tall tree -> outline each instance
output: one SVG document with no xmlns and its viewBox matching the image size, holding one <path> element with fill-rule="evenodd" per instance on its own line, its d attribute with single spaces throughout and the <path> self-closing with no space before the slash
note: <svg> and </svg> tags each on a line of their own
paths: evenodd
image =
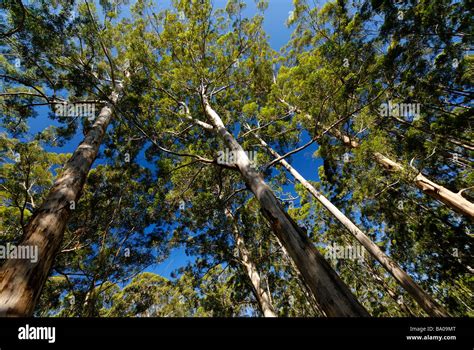
<svg viewBox="0 0 474 350">
<path fill-rule="evenodd" d="M 119 101 L 125 82 L 115 78 L 129 79 L 129 71 L 119 71 L 117 63 L 113 61 L 111 51 L 113 39 L 118 39 L 119 30 L 109 25 L 107 31 L 100 32 L 96 19 L 88 2 L 78 8 L 79 14 L 85 20 L 72 19 L 72 25 L 64 17 L 71 14 L 72 6 L 67 6 L 57 15 L 50 9 L 46 10 L 31 8 L 41 19 L 38 24 L 38 19 L 28 16 L 24 23 L 24 28 L 16 34 L 19 40 L 9 39 L 9 49 L 18 51 L 19 47 L 24 49 L 29 67 L 38 67 L 46 88 L 56 91 L 57 87 L 47 72 L 53 67 L 57 68 L 56 76 L 65 77 L 73 75 L 79 65 L 82 70 L 81 77 L 87 81 L 95 80 L 88 84 L 76 79 L 61 86 L 69 87 L 73 91 L 82 87 L 95 87 L 95 93 L 107 101 L 85 136 L 84 140 L 75 151 L 43 202 L 35 211 L 25 230 L 25 234 L 19 245 L 38 247 L 39 257 L 36 263 L 25 260 L 8 260 L 0 269 L 0 314 L 14 316 L 31 315 L 50 270 L 52 264 L 58 252 L 71 211 L 75 208 L 90 169 L 97 155 L 108 126 L 112 118 L 114 105 Z M 90 70 L 90 64 L 107 65 L 112 84 L 108 92 L 102 91 L 109 85 L 96 86 L 102 82 Z M 54 35 L 65 28 L 71 37 L 59 36 L 63 40 L 49 48 L 44 41 L 44 34 Z M 48 98 L 41 89 L 34 86 L 37 98 L 45 99 L 49 104 L 58 102 L 55 96 Z M 8 66 L 4 78 L 23 84 L 22 73 L 10 75 Z M 51 29 L 50 22 L 59 16 L 60 24 Z M 50 50 L 59 50 L 64 53 L 59 58 Z M 66 64 L 66 55 L 73 58 Z M 96 42 L 91 35 L 100 36 Z M 23 32 L 33 36 L 24 38 Z M 35 38 L 41 38 L 37 44 Z M 74 98 L 72 92 L 68 98 Z M 87 91 L 80 91 L 82 96 Z M 74 34 L 78 40 L 73 40 Z M 106 43 L 104 35 L 108 36 Z M 42 62 L 41 57 L 48 63 Z M 96 56 L 99 51 L 102 55 Z"/>
<path fill-rule="evenodd" d="M 429 84 L 414 84 L 426 78 L 441 85 L 440 76 L 451 76 L 458 94 L 467 89 L 461 63 L 455 71 L 447 64 L 435 68 L 431 65 L 435 57 L 423 38 L 430 30 L 423 25 L 440 16 L 431 12 L 436 6 L 400 4 L 373 3 L 376 12 L 391 12 L 391 17 L 384 18 L 396 33 L 396 38 L 372 21 L 373 13 L 353 2 L 331 2 L 320 8 L 312 8 L 303 0 L 296 4 L 293 20 L 297 24 L 292 44 L 284 61 L 288 65 L 280 68 L 272 91 L 277 113 L 286 114 L 287 110 L 297 114 L 286 124 L 273 122 L 269 128 L 288 135 L 288 130 L 308 131 L 312 137 L 311 141 L 319 143 L 318 155 L 324 157 L 324 165 L 319 174 L 322 182 L 333 195 L 332 203 L 356 217 L 360 217 L 361 225 L 371 229 L 385 224 L 382 235 L 389 246 L 394 258 L 407 269 L 411 269 L 409 261 L 419 261 L 417 275 L 426 273 L 438 280 L 440 274 L 451 281 L 461 278 L 465 279 L 470 267 L 462 265 L 472 249 L 472 243 L 465 230 L 470 224 L 459 216 L 459 212 L 470 218 L 469 209 L 471 205 L 469 191 L 472 180 L 469 174 L 469 123 L 465 116 L 465 109 L 458 105 L 459 100 L 469 100 L 468 96 L 458 96 L 442 87 L 433 95 Z M 438 19 L 442 22 L 451 22 L 445 27 L 470 26 L 458 4 L 442 7 L 447 17 Z M 421 111 L 395 116 L 380 113 L 388 100 L 392 105 L 401 106 L 415 102 L 421 104 Z M 450 35 L 443 44 L 433 35 L 433 40 L 442 50 L 457 46 L 455 38 Z M 444 297 L 433 286 L 420 279 L 419 283 L 434 292 L 441 301 Z M 438 127 L 448 115 L 450 120 L 445 126 L 451 130 L 445 133 Z M 378 164 L 383 164 L 393 171 L 383 172 L 373 166 L 374 161 Z M 402 20 L 395 17 L 400 6 L 407 10 Z M 346 142 L 341 145 L 333 139 L 321 137 L 331 134 Z M 410 47 L 401 50 L 400 43 L 411 43 Z M 357 146 L 350 151 L 344 147 L 352 143 Z M 457 151 L 459 162 L 455 164 L 452 159 Z M 425 190 L 429 196 L 423 197 L 418 189 Z M 466 125 L 454 131 L 453 124 Z M 451 102 L 443 103 L 436 99 L 457 102 L 449 107 Z M 453 150 L 455 144 L 467 146 Z M 464 188 L 457 193 L 452 188 Z M 433 246 L 433 233 L 437 242 Z M 399 41 L 406 34 L 407 40 Z M 414 31 L 421 35 L 410 35 Z"/>
<path fill-rule="evenodd" d="M 257 139 L 276 159 L 280 159 L 279 163 L 283 165 L 320 203 L 355 237 L 358 242 L 362 244 L 367 250 L 397 281 L 419 304 L 430 316 L 448 316 L 447 312 L 429 295 L 421 289 L 405 271 L 394 261 L 388 256 L 362 231 L 347 217 L 323 195 L 315 188 L 296 170 L 261 138 L 257 135 L 254 135 Z"/>
<path fill-rule="evenodd" d="M 258 95 L 262 85 L 269 80 L 270 67 L 267 61 L 267 49 L 261 29 L 261 16 L 250 20 L 241 20 L 239 14 L 244 4 L 238 1 L 232 1 L 228 3 L 225 14 L 221 11 L 214 12 L 209 2 L 193 3 L 182 1 L 173 1 L 174 7 L 185 16 L 185 20 L 180 20 L 178 16 L 167 11 L 156 17 L 161 18 L 155 27 L 163 29 L 159 39 L 167 39 L 163 43 L 165 47 L 160 47 L 161 65 L 156 73 L 159 78 L 158 91 L 165 91 L 162 95 L 180 105 L 187 105 L 186 110 L 200 112 L 209 122 L 207 129 L 231 152 L 235 155 L 231 165 L 240 173 L 242 179 L 259 201 L 263 212 L 278 237 L 295 263 L 322 309 L 330 316 L 366 316 L 367 313 L 314 246 L 303 231 L 286 213 L 262 177 L 251 164 L 249 159 L 243 148 L 229 131 L 221 117 L 212 106 L 214 100 L 216 105 L 232 103 L 236 106 L 226 108 L 234 111 L 239 109 L 237 95 L 247 96 L 251 93 Z M 246 75 L 255 81 L 252 88 L 245 88 L 250 81 L 245 82 L 243 89 L 237 89 L 238 84 L 246 80 Z M 226 81 L 224 86 L 221 81 L 224 76 Z"/>
</svg>

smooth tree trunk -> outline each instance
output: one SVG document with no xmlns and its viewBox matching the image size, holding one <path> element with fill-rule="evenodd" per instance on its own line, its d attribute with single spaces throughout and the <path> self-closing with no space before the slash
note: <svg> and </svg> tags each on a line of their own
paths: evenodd
<svg viewBox="0 0 474 350">
<path fill-rule="evenodd" d="M 420 172 L 416 177 L 412 180 L 416 187 L 420 189 L 424 193 L 438 200 L 458 213 L 463 215 L 474 221 L 474 204 L 469 201 L 460 194 L 462 193 L 456 193 L 432 181 Z M 386 169 L 391 172 L 402 172 L 405 170 L 403 166 L 378 152 L 374 152 L 373 155 L 376 161 Z M 345 144 L 344 145 L 351 148 L 358 148 L 360 144 L 346 135 L 335 129 L 329 132 Z"/>
<path fill-rule="evenodd" d="M 225 213 L 227 217 L 232 224 L 233 235 L 235 240 L 237 249 L 239 253 L 241 264 L 243 266 L 251 284 L 256 298 L 262 312 L 265 317 L 277 317 L 277 315 L 271 301 L 271 295 L 262 287 L 261 279 L 255 264 L 252 260 L 249 252 L 246 247 L 244 239 L 241 235 L 235 222 L 232 214 L 228 208 L 226 208 Z"/>
<path fill-rule="evenodd" d="M 102 108 L 92 127 L 66 164 L 63 171 L 50 190 L 47 197 L 31 219 L 26 228 L 26 232 L 20 244 L 21 246 L 38 247 L 38 258 L 36 264 L 24 259 L 20 260 L 8 259 L 0 269 L 0 316 L 14 316 L 23 317 L 32 315 L 43 286 L 47 279 L 54 260 L 58 253 L 71 212 L 76 206 L 92 165 L 97 156 L 101 144 L 107 128 L 112 118 L 114 104 L 118 101 L 123 85 L 119 84 L 110 96 L 111 102 Z"/>
<path fill-rule="evenodd" d="M 259 202 L 263 213 L 269 222 L 273 231 L 280 240 L 295 263 L 319 304 L 322 310 L 329 316 L 350 316 L 354 317 L 370 315 L 358 301 L 349 289 L 315 247 L 306 234 L 285 211 L 263 178 L 252 165 L 247 155 L 241 146 L 226 129 L 220 117 L 211 106 L 207 97 L 203 92 L 202 101 L 206 115 L 215 129 L 215 131 L 225 144 L 236 156 L 235 164 L 248 187 L 254 194 Z"/>
<path fill-rule="evenodd" d="M 347 230 L 396 280 L 418 303 L 430 316 L 435 316 L 439 317 L 448 316 L 447 312 L 429 295 L 420 288 L 407 273 L 398 266 L 398 264 L 389 257 L 362 231 L 346 216 L 313 186 L 295 169 L 284 159 L 280 159 L 279 163 L 283 165 L 305 188 L 309 192 L 344 226 Z M 258 136 L 254 134 L 263 146 L 276 158 L 280 158 L 280 155 L 274 150 L 262 139 Z"/>
<path fill-rule="evenodd" d="M 93 297 L 93 290 L 94 286 L 93 283 L 89 290 L 86 294 L 82 309 L 82 315 L 80 316 L 87 317 L 92 317 L 93 315 L 94 302 Z"/>
</svg>

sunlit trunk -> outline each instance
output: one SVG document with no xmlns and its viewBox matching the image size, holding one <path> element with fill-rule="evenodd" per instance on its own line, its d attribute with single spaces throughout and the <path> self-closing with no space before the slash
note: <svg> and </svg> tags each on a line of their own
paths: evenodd
<svg viewBox="0 0 474 350">
<path fill-rule="evenodd" d="M 463 197 L 460 193 L 456 193 L 430 180 L 424 175 L 420 173 L 412 180 L 415 185 L 426 194 L 438 200 L 457 212 L 473 220 L 474 220 L 474 204 Z M 377 152 L 373 153 L 375 160 L 387 170 L 393 172 L 400 172 L 404 171 L 404 167 L 400 164 L 381 154 L 381 153 Z M 330 133 L 343 142 L 347 146 L 351 148 L 359 148 L 359 143 L 358 142 L 341 133 L 339 130 L 335 129 L 330 131 Z"/>
<path fill-rule="evenodd" d="M 235 240 L 237 249 L 239 253 L 241 262 L 252 286 L 256 298 L 262 312 L 265 317 L 278 317 L 271 302 L 271 295 L 262 287 L 261 279 L 255 264 L 252 260 L 249 252 L 246 247 L 244 239 L 240 233 L 232 215 L 229 209 L 225 208 L 225 213 L 227 217 L 232 224 L 233 235 Z"/>
<path fill-rule="evenodd" d="M 310 288 L 319 305 L 328 316 L 370 316 L 354 296 L 348 287 L 325 260 L 304 232 L 285 211 L 261 175 L 254 169 L 246 153 L 235 139 L 226 129 L 220 117 L 209 103 L 207 96 L 203 95 L 203 103 L 206 114 L 217 133 L 236 156 L 236 165 L 242 177 L 259 202 L 263 213 L 269 222 L 273 231 L 280 240 Z"/>
</svg>

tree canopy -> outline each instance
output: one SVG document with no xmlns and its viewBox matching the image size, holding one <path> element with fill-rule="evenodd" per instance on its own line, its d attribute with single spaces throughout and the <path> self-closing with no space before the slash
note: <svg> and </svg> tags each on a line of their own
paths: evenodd
<svg viewBox="0 0 474 350">
<path fill-rule="evenodd" d="M 334 0 L 316 4 L 312 1 L 296 0 L 284 26 L 292 35 L 282 49 L 270 45 L 271 31 L 265 30 L 266 14 L 274 2 L 263 0 L 172 0 L 164 5 L 161 1 L 5 0 L 0 11 L 0 315 L 88 317 L 379 316 L 473 316 L 473 284 L 474 144 L 472 129 L 473 21 L 468 1 L 432 0 Z M 182 254 L 178 265 L 169 276 L 161 276 L 157 267 L 171 263 L 176 252 Z M 38 258 L 12 256 L 21 247 Z"/>
</svg>

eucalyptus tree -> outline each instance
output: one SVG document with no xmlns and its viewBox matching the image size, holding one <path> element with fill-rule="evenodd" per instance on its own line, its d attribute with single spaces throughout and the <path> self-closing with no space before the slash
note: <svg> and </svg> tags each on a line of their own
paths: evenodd
<svg viewBox="0 0 474 350">
<path fill-rule="evenodd" d="M 55 130 L 59 136 L 71 136 L 77 128 L 77 117 L 71 121 L 66 117 L 77 116 L 77 103 L 102 105 L 99 115 L 95 116 L 94 109 L 87 115 L 91 121 L 83 120 L 85 138 L 67 162 L 49 193 L 35 211 L 28 224 L 20 246 L 38 246 L 40 256 L 37 263 L 32 264 L 24 260 L 8 261 L 1 267 L 0 308 L 2 315 L 31 315 L 42 288 L 61 243 L 68 220 L 78 201 L 89 171 L 98 153 L 108 125 L 112 119 L 114 106 L 120 100 L 125 84 L 129 83 L 134 67 L 126 67 L 124 60 L 124 51 L 127 45 L 127 39 L 124 28 L 132 28 L 131 24 L 118 25 L 106 14 L 101 25 L 94 6 L 86 1 L 76 7 L 68 1 L 61 1 L 53 4 L 34 3 L 24 8 L 26 13 L 20 29 L 5 39 L 2 46 L 7 55 L 18 55 L 14 65 L 3 58 L 2 77 L 6 90 L 2 95 L 3 124 L 15 133 L 24 130 L 25 118 L 36 114 L 34 106 L 45 105 L 53 107 L 60 120 L 66 123 L 66 127 Z M 11 8 L 12 17 L 17 13 Z M 21 62 L 19 70 L 17 63 Z"/>
<path fill-rule="evenodd" d="M 426 159 L 439 168 L 446 166 L 453 168 L 452 158 L 463 159 L 453 151 L 452 145 L 466 153 L 473 150 L 468 134 L 469 127 L 465 104 L 471 97 L 454 95 L 441 86 L 435 95 L 427 94 L 431 86 L 440 84 L 440 69 L 452 77 L 447 80 L 459 83 L 456 91 L 466 89 L 467 82 L 460 65 L 457 72 L 445 64 L 429 68 L 428 64 L 432 60 L 437 62 L 432 51 L 452 52 L 452 60 L 461 62 L 459 55 L 461 43 L 447 42 L 445 47 L 435 39 L 437 50 L 432 50 L 420 40 L 416 33 L 410 34 L 409 30 L 415 31 L 424 26 L 423 18 L 433 16 L 420 11 L 426 7 L 422 3 L 404 11 L 418 18 L 413 19 L 406 15 L 402 19 L 388 18 L 393 31 L 400 31 L 392 35 L 390 30 L 371 22 L 372 14 L 384 9 L 410 6 L 385 4 L 371 11 L 352 2 L 329 2 L 322 9 L 312 8 L 304 1 L 296 1 L 293 22 L 297 24 L 292 44 L 294 57 L 286 58 L 289 63 L 298 62 L 291 70 L 282 70 L 280 86 L 284 87 L 277 99 L 310 119 L 316 135 L 323 133 L 333 135 L 349 148 L 357 148 L 360 144 L 357 139 L 375 136 L 390 138 L 394 134 L 403 135 L 407 124 L 410 129 L 403 144 L 411 146 L 402 152 L 410 152 L 411 156 L 405 164 L 386 155 L 382 147 L 373 149 L 371 158 L 388 170 L 411 182 L 424 193 L 472 220 L 474 213 L 474 204 L 463 196 L 470 185 L 464 169 L 452 169 L 448 172 L 439 169 L 436 173 L 431 169 L 417 170 L 415 160 L 427 168 Z M 333 80 L 325 88 L 334 92 L 332 96 L 307 89 L 310 83 L 322 87 L 316 79 L 326 77 Z M 430 176 L 442 177 L 443 182 L 456 180 L 464 187 L 457 193 Z M 445 21 L 463 22 L 464 11 L 458 19 L 458 4 L 453 4 L 448 12 L 452 15 Z M 437 81 L 424 85 L 420 82 L 416 90 L 414 86 L 415 76 Z M 449 131 L 443 132 L 436 126 L 450 114 L 452 121 L 445 124 Z M 397 47 L 403 35 L 416 42 Z M 443 101 L 458 99 L 465 100 L 445 104 L 451 111 L 444 112 Z M 336 96 L 347 100 L 342 104 L 333 104 Z M 415 29 L 411 28 L 413 21 L 423 23 Z M 432 162 L 431 153 L 436 154 L 437 162 Z M 425 143 L 424 147 L 415 147 L 416 142 Z M 332 121 L 325 115 L 330 108 Z M 354 115 L 352 123 L 343 123 Z M 422 47 L 430 52 L 421 55 Z M 459 129 L 453 127 L 448 123 L 455 123 Z M 378 132 L 367 133 L 372 128 Z M 340 129 L 350 126 L 345 132 Z M 467 180 L 458 181 L 460 177 Z M 315 66 L 321 67 L 314 71 Z"/>
<path fill-rule="evenodd" d="M 222 162 L 215 156 L 198 155 L 196 145 L 174 145 L 173 152 L 178 153 L 180 149 L 192 148 L 195 160 L 215 164 L 222 163 L 240 173 L 240 178 L 256 197 L 265 216 L 271 225 L 272 229 L 295 263 L 321 308 L 330 316 L 366 316 L 367 313 L 314 246 L 305 233 L 285 211 L 257 169 L 253 167 L 248 156 L 233 134 L 239 123 L 238 115 L 249 100 L 259 100 L 264 96 L 266 87 L 271 80 L 271 53 L 261 28 L 262 16 L 246 19 L 241 17 L 242 1 L 229 1 L 225 10 L 214 10 L 209 1 L 173 1 L 174 12 L 166 10 L 154 15 L 156 33 L 150 44 L 156 43 L 156 54 L 158 62 L 149 64 L 153 74 L 150 78 L 157 83 L 155 108 L 160 108 L 160 126 L 188 120 L 205 133 L 207 142 L 214 142 L 224 152 L 233 152 L 234 160 Z M 258 8 L 264 8 L 266 4 L 259 1 Z M 182 112 L 181 116 L 176 112 L 180 107 Z"/>
<path fill-rule="evenodd" d="M 473 18 L 469 11 L 467 2 L 445 1 L 422 2 L 391 4 L 386 2 L 365 4 L 364 15 L 371 16 L 377 13 L 383 20 L 377 39 L 389 48 L 384 58 L 385 73 L 396 85 L 390 98 L 395 102 L 408 102 L 420 104 L 420 113 L 412 118 L 402 115 L 397 118 L 392 112 L 386 135 L 379 137 L 389 137 L 399 144 L 395 154 L 412 166 L 415 181 L 422 181 L 426 187 L 418 187 L 429 192 L 434 188 L 438 191 L 432 195 L 444 203 L 446 207 L 427 201 L 422 205 L 431 211 L 422 210 L 412 201 L 399 205 L 403 214 L 409 217 L 410 229 L 418 230 L 417 241 L 412 250 L 419 251 L 422 246 L 432 256 L 425 269 L 437 269 L 436 277 L 438 293 L 457 312 L 463 308 L 462 314 L 470 311 L 462 297 L 455 300 L 446 296 L 452 294 L 459 296 L 465 293 L 463 286 L 470 278 L 473 270 L 469 259 L 473 251 L 472 238 L 469 234 L 472 221 L 473 196 L 472 157 L 472 107 L 472 56 L 469 51 L 472 41 Z M 442 187 L 452 191 L 451 203 L 444 200 L 443 194 L 451 194 Z M 461 216 L 448 211 L 448 207 L 458 212 Z M 431 181 L 424 181 L 423 176 L 429 177 Z"/>
<path fill-rule="evenodd" d="M 173 245 L 184 246 L 187 254 L 198 257 L 199 262 L 188 267 L 193 274 L 201 278 L 214 268 L 223 264 L 228 272 L 233 274 L 232 282 L 235 290 L 236 303 L 241 303 L 245 300 L 253 300 L 257 305 L 254 309 L 259 310 L 266 316 L 276 316 L 271 303 L 271 292 L 265 282 L 268 278 L 266 271 L 262 271 L 256 261 L 260 262 L 261 254 L 253 254 L 257 238 L 249 238 L 245 233 L 248 227 L 243 227 L 239 224 L 236 210 L 243 207 L 244 203 L 250 199 L 248 191 L 240 185 L 237 174 L 219 166 L 207 163 L 201 164 L 197 161 L 189 162 L 185 157 L 175 158 L 172 166 L 169 158 L 165 158 L 160 155 L 158 159 L 161 179 L 169 180 L 170 189 L 166 197 L 166 202 L 170 212 L 167 216 L 169 220 L 169 226 L 173 228 Z M 201 151 L 213 151 L 204 142 L 201 147 Z M 185 140 L 184 133 L 180 139 Z"/>
<path fill-rule="evenodd" d="M 427 3 L 422 2 L 393 4 L 385 2 L 372 4 L 366 3 L 362 11 L 363 16 L 380 15 L 383 21 L 379 29 L 377 40 L 389 46 L 383 60 L 386 79 L 390 79 L 394 89 L 389 97 L 395 102 L 409 102 L 418 104 L 421 110 L 417 115 L 412 116 L 389 114 L 390 135 L 398 140 L 402 139 L 400 153 L 410 154 L 414 166 L 422 169 L 414 179 L 415 184 L 424 192 L 439 200 L 454 210 L 472 220 L 474 216 L 473 196 L 471 192 L 472 184 L 472 165 L 473 137 L 470 117 L 472 98 L 472 82 L 470 78 L 473 57 L 469 53 L 469 48 L 472 43 L 472 36 L 466 34 L 472 31 L 474 23 L 466 2 L 446 1 L 431 1 Z M 424 175 L 435 179 L 428 180 Z"/>
<path fill-rule="evenodd" d="M 222 168 L 210 167 L 203 169 L 198 166 L 199 178 L 192 175 L 193 167 L 176 169 L 173 178 L 173 190 L 166 199 L 179 203 L 176 215 L 172 216 L 174 222 L 178 224 L 174 231 L 174 242 L 185 245 L 187 252 L 199 258 L 198 269 L 194 269 L 197 275 L 201 274 L 198 270 L 208 271 L 218 265 L 225 264 L 228 271 L 234 271 L 235 294 L 245 298 L 245 293 L 253 295 L 258 306 L 264 316 L 269 317 L 275 317 L 276 313 L 272 304 L 272 299 L 266 271 L 259 270 L 257 262 L 263 258 L 259 255 L 251 254 L 255 249 L 256 239 L 248 240 L 245 234 L 247 228 L 239 223 L 239 214 L 249 196 L 245 188 L 237 188 L 228 184 L 234 181 L 238 184 L 238 178 L 233 174 L 225 174 Z M 176 179 L 192 179 L 182 183 Z M 178 176 L 177 171 L 182 172 Z"/>
<path fill-rule="evenodd" d="M 167 235 L 160 223 L 161 204 L 164 194 L 157 191 L 155 183 L 150 171 L 138 165 L 133 158 L 128 162 L 118 158 L 112 165 L 100 165 L 91 171 L 83 191 L 82 199 L 73 213 L 45 288 L 35 309 L 35 315 L 46 316 L 99 316 L 104 297 L 111 293 L 117 284 L 126 282 L 146 267 L 167 257 Z M 63 164 L 69 155 L 44 151 L 38 142 L 23 143 L 2 137 L 2 157 L 5 161 L 0 168 L 2 183 L 1 199 L 2 205 L 2 247 L 19 242 L 24 233 L 25 223 L 33 213 L 37 203 L 43 199 L 54 180 L 54 169 Z M 157 203 L 152 208 L 148 207 L 151 202 Z"/>
<path fill-rule="evenodd" d="M 111 296 L 109 305 L 104 303 L 101 312 L 103 316 L 114 317 L 203 317 L 210 316 L 210 313 L 203 308 L 202 303 L 202 298 L 194 287 L 194 281 L 190 275 L 184 275 L 176 281 L 171 281 L 153 273 L 145 272 L 138 275 L 127 285 L 121 289 L 116 290 Z"/>
<path fill-rule="evenodd" d="M 447 312 L 429 295 L 425 293 L 401 267 L 388 256 L 362 231 L 345 215 L 322 194 L 313 186 L 295 169 L 272 148 L 261 138 L 255 134 L 256 139 L 262 144 L 275 159 L 280 159 L 279 161 L 303 186 L 308 191 L 344 226 L 349 233 L 353 235 L 360 244 L 390 273 L 397 281 L 420 305 L 430 316 L 448 316 Z"/>
<path fill-rule="evenodd" d="M 165 259 L 168 252 L 167 246 L 168 236 L 161 224 L 161 199 L 163 195 L 154 188 L 155 182 L 149 170 L 136 164 L 120 162 L 117 164 L 105 166 L 101 165 L 91 171 L 85 187 L 83 198 L 73 214 L 60 251 L 53 267 L 53 276 L 59 276 L 68 281 L 66 302 L 71 296 L 74 301 L 67 310 L 63 311 L 60 315 L 81 316 L 100 316 L 101 299 L 113 285 L 127 283 L 144 269 Z M 148 206 L 154 202 L 158 204 L 153 207 Z"/>
<path fill-rule="evenodd" d="M 420 25 L 415 28 L 409 16 L 402 22 L 393 16 L 387 19 L 399 36 L 407 34 L 406 30 L 423 31 L 425 17 L 432 19 L 432 14 L 421 4 L 411 10 L 409 5 L 395 5 L 385 2 L 371 11 L 368 4 L 361 7 L 349 2 L 330 2 L 320 9 L 309 7 L 305 1 L 297 1 L 292 19 L 297 24 L 289 51 L 276 75 L 272 92 L 274 101 L 260 111 L 260 123 L 268 127 L 270 138 L 276 133 L 283 133 L 287 130 L 307 130 L 312 136 L 310 142 L 287 153 L 283 157 L 293 154 L 316 142 L 320 145 L 317 154 L 324 158 L 324 166 L 319 173 L 322 182 L 329 192 L 334 192 L 331 202 L 359 217 L 362 213 L 360 226 L 367 229 L 384 225 L 380 231 L 395 260 L 414 275 L 426 272 L 437 281 L 441 281 L 440 274 L 452 281 L 471 270 L 466 259 L 472 249 L 472 242 L 464 229 L 470 224 L 462 219 L 457 212 L 470 219 L 472 204 L 467 198 L 471 181 L 468 167 L 458 167 L 469 162 L 469 130 L 465 112 L 457 106 L 451 106 L 452 122 L 464 124 L 464 128 L 443 133 L 438 127 L 446 116 L 431 109 L 434 97 L 430 95 L 427 85 L 419 84 L 416 96 L 411 91 L 408 76 L 416 75 L 421 79 L 426 74 L 439 83 L 442 69 L 462 86 L 457 87 L 458 92 L 466 89 L 465 75 L 459 66 L 459 79 L 453 74 L 451 66 L 429 70 L 425 63 L 434 57 L 430 55 L 413 54 L 409 47 L 395 49 L 399 39 L 390 42 L 391 36 L 372 21 L 373 14 L 404 6 Z M 447 26 L 468 25 L 463 11 L 456 11 L 457 3 L 448 8 Z M 415 102 L 427 107 L 424 111 L 393 116 L 393 105 L 401 106 Z M 283 116 L 289 111 L 295 114 L 290 123 L 265 119 L 269 108 Z M 460 146 L 463 150 L 456 168 L 451 159 L 453 146 Z M 419 283 L 443 300 L 443 295 L 424 279 L 419 279 Z M 426 44 L 415 35 L 409 36 L 415 50 Z M 383 172 L 373 166 L 374 160 L 385 167 L 390 172 Z M 463 189 L 457 193 L 449 189 L 455 183 Z M 408 262 L 418 260 L 418 273 Z M 434 246 L 427 243 L 433 241 L 433 232 L 437 238 Z M 335 135 L 336 141 L 322 135 Z M 413 188 L 409 183 L 414 183 L 420 192 Z M 288 140 L 279 140 L 284 146 Z M 433 123 L 428 129 L 425 123 Z M 423 18 L 416 18 L 419 13 Z M 439 200 L 447 206 L 440 205 Z"/>
</svg>

